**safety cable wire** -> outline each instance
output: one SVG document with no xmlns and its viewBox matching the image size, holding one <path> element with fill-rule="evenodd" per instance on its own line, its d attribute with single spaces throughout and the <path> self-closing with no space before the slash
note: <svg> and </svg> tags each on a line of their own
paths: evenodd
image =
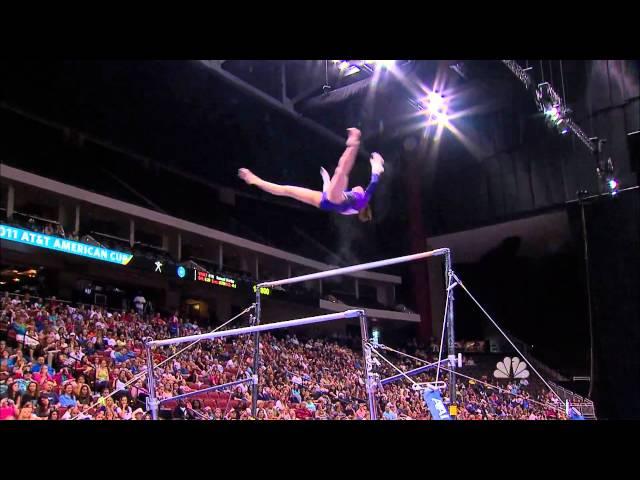
<svg viewBox="0 0 640 480">
<path fill-rule="evenodd" d="M 461 373 L 457 370 L 453 371 L 445 367 L 442 367 L 443 370 L 477 382 L 497 390 L 501 393 L 506 393 L 510 395 L 522 398 L 545 407 L 553 408 L 559 411 L 563 411 L 563 409 L 550 404 L 548 404 L 531 399 L 519 394 L 515 394 L 499 386 L 488 383 L 473 377 L 468 376 Z M 382 347 L 385 349 L 407 357 L 417 361 L 428 365 L 432 365 L 432 363 L 420 358 L 410 355 L 387 346 Z M 418 384 L 411 379 L 412 383 Z"/>
<path fill-rule="evenodd" d="M 406 373 L 399 368 L 395 366 L 395 365 L 380 353 L 375 350 L 376 349 L 371 349 L 373 352 L 381 358 L 393 368 L 397 371 L 413 384 L 418 385 L 415 381 L 409 377 Z"/>
<path fill-rule="evenodd" d="M 528 364 L 531 368 L 538 376 L 551 392 L 562 401 L 560 397 L 555 391 L 542 376 L 532 364 L 520 351 L 516 346 L 506 334 L 483 307 L 475 298 L 461 281 L 454 273 L 453 275 L 458 283 L 485 315 L 490 321 L 507 340 L 515 350 Z"/>
<path fill-rule="evenodd" d="M 559 60 L 560 70 L 561 81 L 563 97 L 563 102 L 566 108 L 567 105 L 565 90 L 565 86 L 563 72 L 563 67 L 562 60 Z"/>
</svg>

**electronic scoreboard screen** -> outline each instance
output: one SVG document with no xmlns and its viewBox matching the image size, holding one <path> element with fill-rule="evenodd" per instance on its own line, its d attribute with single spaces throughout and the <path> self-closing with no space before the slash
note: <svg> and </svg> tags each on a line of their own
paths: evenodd
<svg viewBox="0 0 640 480">
<path fill-rule="evenodd" d="M 229 288 L 237 288 L 237 282 L 233 279 L 215 274 L 210 273 L 203 271 L 194 270 L 193 272 L 194 276 L 193 277 L 195 281 L 213 284 Z"/>
</svg>

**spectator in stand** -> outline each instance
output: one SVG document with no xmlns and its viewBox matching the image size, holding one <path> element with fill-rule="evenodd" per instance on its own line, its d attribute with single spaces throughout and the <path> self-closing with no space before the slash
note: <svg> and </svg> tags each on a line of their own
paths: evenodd
<svg viewBox="0 0 640 480">
<path fill-rule="evenodd" d="M 7 399 L 11 401 L 19 409 L 21 405 L 22 393 L 20 392 L 19 383 L 15 382 L 10 383 L 8 387 Z"/>
<path fill-rule="evenodd" d="M 49 397 L 41 395 L 38 399 L 36 411 L 36 416 L 42 419 L 48 419 L 53 409 L 50 402 Z"/>
<path fill-rule="evenodd" d="M 137 295 L 133 300 L 134 305 L 138 314 L 138 315 L 142 316 L 144 312 L 145 304 L 147 303 L 141 291 L 140 292 L 139 290 Z"/>
<path fill-rule="evenodd" d="M 31 403 L 34 408 L 37 406 L 37 402 L 39 395 L 39 388 L 37 383 L 32 381 L 28 385 L 24 394 L 23 393 L 20 404 L 24 407 L 27 403 Z"/>
<path fill-rule="evenodd" d="M 32 378 L 40 392 L 37 398 L 39 417 L 59 404 L 70 412 L 74 405 L 79 418 L 121 419 L 117 412 L 136 418 L 130 410 L 141 406 L 136 399 L 140 392 L 145 395 L 145 380 L 140 379 L 127 388 L 123 388 L 145 365 L 143 338 L 149 336 L 159 339 L 177 335 L 182 322 L 177 311 L 169 320 L 157 313 L 148 324 L 136 314 L 114 315 L 99 307 L 75 308 L 50 302 L 42 308 L 34 305 L 40 301 L 24 300 L 0 296 L 0 313 L 14 333 L 36 327 L 40 345 L 34 349 L 35 363 L 32 368 L 15 339 L 8 345 L 0 344 L 0 397 L 14 397 L 14 407 L 23 403 Z M 307 340 L 300 337 L 265 334 L 261 337 L 261 357 L 258 419 L 346 419 L 369 418 L 360 364 L 361 354 L 348 347 L 348 336 L 331 341 L 319 339 Z M 201 342 L 158 369 L 157 396 L 163 398 L 252 375 L 252 338 L 242 337 Z M 475 382 L 466 382 L 458 379 L 458 419 L 532 419 L 563 418 L 562 406 L 554 404 L 555 397 L 540 396 L 528 385 L 512 382 L 505 390 L 487 389 Z M 419 393 L 399 382 L 385 386 L 377 399 L 383 419 L 431 419 Z M 197 398 L 173 409 L 176 417 L 250 419 L 251 391 L 246 385 L 235 389 L 226 409 L 207 410 Z M 154 354 L 158 363 L 179 350 L 176 346 L 156 349 Z M 101 393 L 98 411 L 89 410 L 92 389 Z M 399 368 L 406 370 L 419 365 L 405 359 L 398 361 Z M 398 373 L 385 365 L 375 367 L 382 376 Z M 20 415 L 6 404 L 3 415 L 12 418 Z M 184 332 L 198 332 L 197 324 L 185 322 Z M 434 381 L 430 372 L 416 377 L 416 381 Z M 45 365 L 47 351 L 56 355 L 50 368 Z M 425 348 L 415 342 L 407 342 L 412 353 Z M 118 389 L 114 397 L 107 397 L 112 390 L 103 390 L 104 386 Z M 32 392 L 27 400 L 33 404 Z M 126 407 L 121 406 L 126 396 Z"/>
<path fill-rule="evenodd" d="M 122 420 L 128 420 L 132 419 L 132 410 L 130 406 L 129 407 L 129 402 L 128 397 L 125 395 L 121 397 L 120 396 L 119 405 L 115 410 L 116 415 Z"/>
<path fill-rule="evenodd" d="M 89 387 L 87 384 L 83 384 L 80 386 L 79 393 L 77 399 L 78 404 L 83 405 L 92 405 L 93 403 L 92 395 Z"/>
<path fill-rule="evenodd" d="M 96 390 L 102 391 L 109 386 L 110 373 L 109 369 L 107 365 L 107 360 L 102 359 L 99 366 L 96 370 L 95 376 L 96 382 L 95 386 Z"/>
<path fill-rule="evenodd" d="M 65 408 L 77 406 L 77 400 L 75 395 L 73 392 L 73 385 L 71 382 L 67 382 L 64 386 L 63 390 L 63 394 L 59 398 L 59 402 L 60 406 Z"/>
<path fill-rule="evenodd" d="M 169 330 L 170 336 L 174 337 L 178 335 L 179 327 L 179 322 L 178 311 L 176 311 L 173 316 L 169 319 Z"/>
<path fill-rule="evenodd" d="M 6 398 L 1 400 L 0 401 L 0 420 L 4 420 L 15 419 L 19 416 L 19 410 L 17 406 L 14 401 Z"/>
<path fill-rule="evenodd" d="M 17 420 L 33 420 L 40 419 L 35 415 L 34 411 L 33 406 L 31 402 L 28 402 L 20 408 L 19 413 L 17 417 Z"/>
</svg>

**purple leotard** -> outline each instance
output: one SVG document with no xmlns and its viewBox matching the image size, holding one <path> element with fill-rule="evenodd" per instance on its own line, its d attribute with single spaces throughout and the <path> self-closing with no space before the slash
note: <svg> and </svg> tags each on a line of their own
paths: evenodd
<svg viewBox="0 0 640 480">
<path fill-rule="evenodd" d="M 334 203 L 328 200 L 326 191 L 322 193 L 322 197 L 319 208 L 323 210 L 336 212 L 345 215 L 351 215 L 356 214 L 368 204 L 376 188 L 379 177 L 377 174 L 372 174 L 370 182 L 365 191 L 364 194 L 350 190 L 343 192 L 344 201 L 339 204 Z"/>
</svg>

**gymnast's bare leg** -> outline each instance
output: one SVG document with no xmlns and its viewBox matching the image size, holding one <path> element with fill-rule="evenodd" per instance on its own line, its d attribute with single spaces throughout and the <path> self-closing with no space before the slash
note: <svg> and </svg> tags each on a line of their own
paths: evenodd
<svg viewBox="0 0 640 480">
<path fill-rule="evenodd" d="M 285 196 L 316 207 L 319 207 L 322 197 L 321 192 L 301 187 L 286 185 L 281 185 L 266 181 L 251 172 L 249 169 L 241 168 L 238 173 L 240 178 L 250 185 L 254 185 L 265 192 L 278 196 Z"/>
<path fill-rule="evenodd" d="M 348 177 L 355 161 L 360 143 L 361 132 L 357 129 L 352 128 L 348 129 L 349 135 L 346 143 L 347 147 L 340 159 L 329 185 L 327 192 L 327 199 L 332 202 L 338 204 L 343 201 L 343 192 L 348 188 Z M 266 181 L 256 175 L 246 168 L 242 168 L 237 172 L 240 178 L 250 185 L 254 185 L 265 192 L 278 196 L 285 196 L 319 208 L 322 198 L 322 192 L 300 187 L 288 185 L 281 185 Z"/>
<path fill-rule="evenodd" d="M 347 147 L 342 155 L 331 179 L 330 184 L 327 190 L 327 198 L 331 203 L 340 204 L 343 200 L 343 194 L 348 188 L 349 176 L 355 162 L 360 144 L 361 132 L 356 128 L 348 128 L 348 138 L 346 142 Z"/>
</svg>

